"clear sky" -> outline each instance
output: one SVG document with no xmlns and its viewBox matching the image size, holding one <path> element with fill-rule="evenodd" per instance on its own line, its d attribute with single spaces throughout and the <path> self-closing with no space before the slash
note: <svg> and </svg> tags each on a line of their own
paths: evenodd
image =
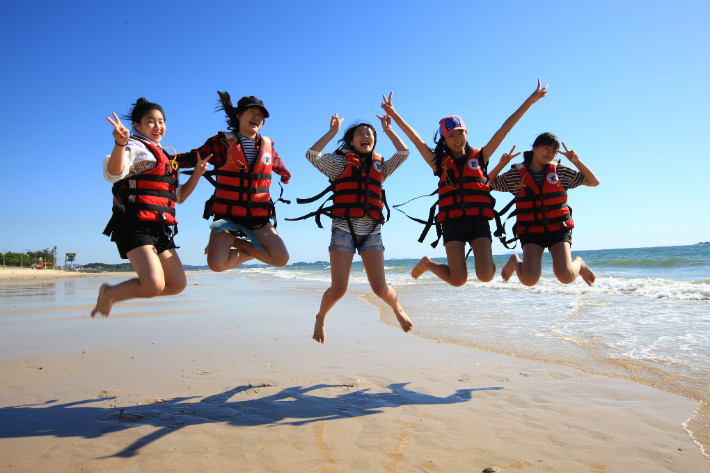
<svg viewBox="0 0 710 473">
<path fill-rule="evenodd" d="M 454 114 L 464 117 L 472 146 L 481 147 L 534 89 L 539 77 L 550 93 L 528 111 L 491 159 L 492 167 L 514 144 L 526 151 L 539 132 L 554 131 L 599 176 L 601 186 L 570 191 L 575 223 L 573 250 L 694 244 L 710 239 L 710 213 L 707 208 L 710 53 L 710 5 L 707 1 L 477 2 L 371 1 L 349 2 L 180 2 L 29 1 L 4 3 L 0 20 L 1 97 L 0 130 L 4 179 L 0 187 L 0 250 L 20 251 L 57 246 L 59 255 L 75 251 L 78 262 L 120 262 L 115 245 L 101 233 L 111 214 L 111 185 L 102 178 L 102 161 L 114 145 L 107 117 L 112 111 L 123 115 L 141 95 L 164 106 L 168 130 L 161 144 L 186 152 L 225 128 L 223 113 L 214 113 L 218 90 L 228 90 L 234 99 L 253 94 L 264 101 L 271 114 L 261 132 L 270 138 L 293 176 L 284 196 L 294 201 L 291 206 L 277 205 L 278 227 L 294 261 L 328 260 L 329 224 L 322 231 L 312 222 L 285 222 L 282 218 L 302 215 L 316 206 L 295 205 L 295 198 L 312 196 L 327 186 L 327 179 L 305 160 L 306 150 L 328 130 L 329 117 L 336 112 L 349 124 L 361 118 L 376 124 L 382 94 L 394 91 L 394 108 L 424 137 L 430 141 L 440 118 Z M 187 202 L 178 208 L 180 257 L 187 264 L 203 264 L 209 228 L 200 215 L 213 187 L 204 179 Z M 385 185 L 390 206 L 432 191 L 438 182 L 412 144 L 404 138 L 413 153 Z M 443 243 L 435 250 L 416 241 L 422 227 L 395 211 L 383 230 L 387 258 L 444 256 Z M 407 212 L 424 218 L 433 198 L 406 205 Z M 395 150 L 383 135 L 375 150 L 388 158 Z M 494 193 L 501 207 L 513 196 Z M 494 241 L 494 254 L 507 251 Z"/>
</svg>

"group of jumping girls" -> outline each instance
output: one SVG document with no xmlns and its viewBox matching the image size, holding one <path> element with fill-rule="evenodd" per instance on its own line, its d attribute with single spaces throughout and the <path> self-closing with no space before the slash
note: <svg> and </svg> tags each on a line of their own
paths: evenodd
<svg viewBox="0 0 710 473">
<path fill-rule="evenodd" d="M 433 150 L 402 118 L 393 107 L 392 94 L 383 97 L 381 127 L 397 151 L 388 160 L 374 152 L 378 133 L 370 123 L 358 123 L 347 128 L 334 153 L 322 153 L 327 144 L 338 135 L 343 119 L 336 114 L 330 119 L 329 130 L 306 152 L 306 157 L 331 182 L 323 193 L 298 203 L 314 202 L 330 192 L 330 196 L 317 210 L 295 220 L 315 217 L 319 227 L 322 214 L 332 218 L 330 251 L 331 285 L 324 293 L 315 324 L 313 340 L 325 342 L 325 316 L 346 292 L 354 253 L 360 254 L 372 291 L 392 308 L 403 330 L 408 333 L 414 325 L 399 304 L 395 290 L 386 283 L 381 227 L 386 220 L 383 211 L 387 207 L 383 183 L 407 158 L 410 150 L 392 128 L 393 120 L 417 148 L 438 179 L 438 200 L 427 221 L 415 219 L 427 226 L 419 241 L 433 225 L 444 240 L 448 264 L 437 263 L 425 255 L 410 273 L 416 279 L 428 270 L 453 287 L 467 282 L 466 243 L 471 244 L 478 280 L 490 282 L 497 271 L 492 256 L 490 220 L 497 222 L 496 236 L 508 243 L 490 190 L 513 193 L 516 221 L 513 232 L 523 247 L 523 259 L 514 253 L 500 272 L 506 282 L 515 272 L 523 285 L 532 286 L 540 280 L 543 251 L 548 248 L 552 257 L 554 273 L 562 283 L 570 284 L 579 276 L 591 286 L 596 276 L 580 257 L 571 259 L 571 233 L 574 226 L 565 191 L 580 185 L 598 186 L 598 178 L 580 159 L 551 133 L 539 134 L 530 150 L 523 153 L 524 161 L 502 172 L 512 159 L 520 155 L 512 148 L 489 174 L 486 165 L 507 134 L 532 105 L 548 93 L 539 81 L 536 89 L 481 149 L 469 146 L 466 128 L 461 116 L 449 116 L 440 120 Z M 258 134 L 269 114 L 262 101 L 253 96 L 241 98 L 235 108 L 228 93 L 218 91 L 220 108 L 227 116 L 228 130 L 209 138 L 204 145 L 189 152 L 170 155 L 159 145 L 167 129 L 163 108 L 140 97 L 124 119 L 132 122 L 132 134 L 114 112 L 112 120 L 114 149 L 104 161 L 104 178 L 113 184 L 113 214 L 104 232 L 116 243 L 121 257 L 130 261 L 139 277 L 114 285 L 102 284 L 92 317 L 99 313 L 107 317 L 115 301 L 178 294 L 186 288 L 186 277 L 173 240 L 178 231 L 174 205 L 185 201 L 203 175 L 215 188 L 214 195 L 206 202 L 204 218 L 214 217 L 206 251 L 209 268 L 219 273 L 255 259 L 273 266 L 285 266 L 289 258 L 286 247 L 271 221 L 275 218 L 274 204 L 269 191 L 272 173 L 280 174 L 280 182 L 289 183 L 290 174 L 274 149 L 273 139 Z M 185 184 L 178 184 L 179 168 L 194 168 Z M 558 153 L 566 157 L 578 170 L 559 163 Z"/>
</svg>

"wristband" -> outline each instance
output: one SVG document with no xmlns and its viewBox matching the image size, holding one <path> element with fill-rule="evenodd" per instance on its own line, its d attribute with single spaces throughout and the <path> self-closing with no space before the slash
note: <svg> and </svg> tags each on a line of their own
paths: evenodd
<svg viewBox="0 0 710 473">
<path fill-rule="evenodd" d="M 124 144 L 120 144 L 115 140 L 114 139 L 116 146 L 123 147 L 127 146 L 128 143 Z"/>
<path fill-rule="evenodd" d="M 386 132 L 392 129 L 392 127 L 387 127 L 389 128 L 383 128 L 383 132 Z"/>
</svg>

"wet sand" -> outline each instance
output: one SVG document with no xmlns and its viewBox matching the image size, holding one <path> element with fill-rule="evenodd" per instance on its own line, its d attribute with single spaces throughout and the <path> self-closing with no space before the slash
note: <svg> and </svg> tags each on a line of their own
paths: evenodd
<svg viewBox="0 0 710 473">
<path fill-rule="evenodd" d="M 186 292 L 173 298 L 132 301 L 117 305 L 109 318 L 91 320 L 88 315 L 102 278 L 48 283 L 6 283 L 0 304 L 0 466 L 19 471 L 282 471 L 286 472 L 411 471 L 480 471 L 493 466 L 504 472 L 609 472 L 613 471 L 692 472 L 709 471 L 709 464 L 683 429 L 682 423 L 691 416 L 696 404 L 685 398 L 628 381 L 585 373 L 573 368 L 510 357 L 413 336 L 378 322 L 377 309 L 349 292 L 326 319 L 326 344 L 321 346 L 310 339 L 321 291 L 288 289 L 281 283 L 208 274 L 190 275 Z"/>
</svg>

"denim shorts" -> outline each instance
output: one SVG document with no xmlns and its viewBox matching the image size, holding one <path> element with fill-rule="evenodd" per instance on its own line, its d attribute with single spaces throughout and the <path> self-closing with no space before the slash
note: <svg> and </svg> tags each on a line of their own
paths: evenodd
<svg viewBox="0 0 710 473">
<path fill-rule="evenodd" d="M 336 228 L 332 228 L 331 243 L 329 247 L 329 251 L 346 251 L 355 254 L 355 246 L 351 234 L 342 230 Z M 381 233 L 372 233 L 369 235 L 356 235 L 359 241 L 365 240 L 357 250 L 360 254 L 363 252 L 375 250 L 384 250 L 385 248 L 382 243 Z"/>
</svg>

